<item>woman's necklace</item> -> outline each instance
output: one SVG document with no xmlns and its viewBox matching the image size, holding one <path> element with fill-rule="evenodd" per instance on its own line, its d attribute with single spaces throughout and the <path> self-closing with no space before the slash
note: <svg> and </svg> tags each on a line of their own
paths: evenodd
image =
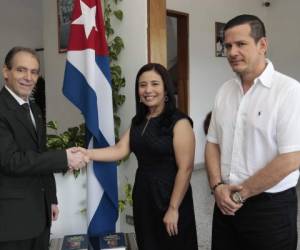
<svg viewBox="0 0 300 250">
<path fill-rule="evenodd" d="M 141 133 L 141 136 L 143 136 L 143 134 L 144 134 L 146 129 L 148 125 L 150 120 L 151 120 L 151 118 L 150 116 L 147 120 L 147 121 Z"/>
<path fill-rule="evenodd" d="M 148 125 L 150 121 L 154 116 L 155 118 L 157 113 L 153 114 L 155 113 L 150 113 L 152 114 L 149 114 L 147 121 L 141 133 L 141 136 L 143 136 Z"/>
</svg>

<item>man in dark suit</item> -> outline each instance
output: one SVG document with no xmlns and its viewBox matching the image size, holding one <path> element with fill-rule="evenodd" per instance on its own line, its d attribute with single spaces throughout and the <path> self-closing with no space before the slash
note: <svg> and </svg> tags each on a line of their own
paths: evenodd
<svg viewBox="0 0 300 250">
<path fill-rule="evenodd" d="M 29 97 L 39 77 L 39 61 L 35 51 L 28 48 L 16 47 L 9 51 L 5 59 L 5 64 L 3 68 L 3 74 L 5 81 L 5 85 L 0 92 L 0 250 L 48 250 L 51 221 L 57 219 L 58 213 L 54 172 L 65 172 L 69 169 L 77 169 L 84 166 L 84 160 L 81 154 L 72 153 L 71 149 L 46 152 L 46 131 L 40 110 L 34 103 L 29 102 Z"/>
</svg>

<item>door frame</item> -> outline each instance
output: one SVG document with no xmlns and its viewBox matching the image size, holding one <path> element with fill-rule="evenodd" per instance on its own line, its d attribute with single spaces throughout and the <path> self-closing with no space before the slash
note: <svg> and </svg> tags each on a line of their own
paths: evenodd
<svg viewBox="0 0 300 250">
<path fill-rule="evenodd" d="M 172 16 L 177 18 L 177 24 L 178 49 L 177 53 L 178 57 L 178 84 L 177 88 L 178 94 L 178 108 L 184 113 L 188 114 L 189 110 L 189 43 L 188 41 L 189 33 L 188 29 L 189 25 L 189 15 L 186 13 L 166 9 L 166 0 L 148 0 L 148 31 L 147 29 L 148 37 L 148 62 L 153 62 L 163 64 L 166 68 L 167 64 L 167 30 L 166 23 L 167 15 Z"/>
</svg>

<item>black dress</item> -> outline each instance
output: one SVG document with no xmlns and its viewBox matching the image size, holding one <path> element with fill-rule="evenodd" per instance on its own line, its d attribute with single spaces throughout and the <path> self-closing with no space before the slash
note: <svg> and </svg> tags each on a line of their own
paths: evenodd
<svg viewBox="0 0 300 250">
<path fill-rule="evenodd" d="M 164 119 L 160 116 L 152 118 L 148 122 L 146 120 L 137 125 L 132 124 L 130 131 L 130 145 L 131 151 L 135 153 L 138 161 L 138 168 L 136 173 L 135 182 L 133 190 L 133 212 L 135 229 L 139 250 L 197 250 L 197 239 L 191 185 L 188 189 L 179 209 L 178 235 L 170 237 L 168 235 L 163 222 L 163 218 L 168 208 L 171 195 L 177 171 L 177 167 L 173 147 L 173 129 L 176 122 L 181 119 L 187 119 L 192 123 L 191 119 L 187 116 L 176 110 L 170 119 Z"/>
</svg>

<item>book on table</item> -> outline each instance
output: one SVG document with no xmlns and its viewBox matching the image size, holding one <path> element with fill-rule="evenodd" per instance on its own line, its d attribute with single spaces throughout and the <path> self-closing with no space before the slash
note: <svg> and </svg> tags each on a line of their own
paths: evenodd
<svg viewBox="0 0 300 250">
<path fill-rule="evenodd" d="M 78 234 L 76 235 L 68 235 L 64 236 L 63 240 L 62 249 L 60 250 L 86 250 L 90 249 L 89 246 L 88 236 L 84 234 Z"/>
<path fill-rule="evenodd" d="M 136 242 L 134 233 L 127 234 L 121 233 L 111 233 L 107 234 L 89 237 L 89 236 L 85 234 L 67 235 L 63 237 L 65 238 L 60 239 L 60 247 L 58 244 L 54 244 L 54 240 L 52 238 L 51 248 L 49 249 L 56 250 L 129 250 L 127 249 L 133 250 L 137 250 Z"/>
<path fill-rule="evenodd" d="M 101 235 L 99 239 L 100 250 L 126 250 L 126 246 L 124 233 L 113 233 L 109 234 Z"/>
</svg>

